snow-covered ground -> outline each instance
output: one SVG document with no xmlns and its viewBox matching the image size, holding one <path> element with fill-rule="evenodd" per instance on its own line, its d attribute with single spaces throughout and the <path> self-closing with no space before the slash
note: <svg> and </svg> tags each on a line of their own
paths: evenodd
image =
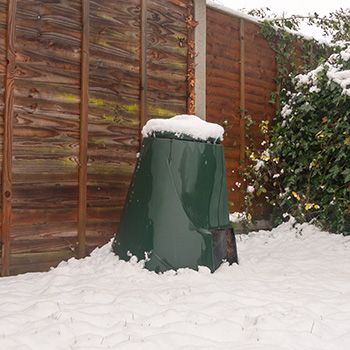
<svg viewBox="0 0 350 350">
<path fill-rule="evenodd" d="M 240 265 L 229 266 L 225 264 L 213 275 L 204 267 L 198 272 L 187 269 L 157 275 L 142 268 L 142 263 L 119 261 L 110 251 L 110 244 L 96 251 L 91 256 L 82 260 L 72 260 L 47 273 L 38 273 L 0 279 L 0 350 L 103 349 L 237 349 L 242 350 L 253 349 L 280 350 L 287 349 L 344 350 L 350 348 L 350 237 L 328 234 L 306 224 L 293 228 L 291 223 L 286 223 L 270 232 L 262 231 L 245 236 L 237 236 Z"/>
</svg>

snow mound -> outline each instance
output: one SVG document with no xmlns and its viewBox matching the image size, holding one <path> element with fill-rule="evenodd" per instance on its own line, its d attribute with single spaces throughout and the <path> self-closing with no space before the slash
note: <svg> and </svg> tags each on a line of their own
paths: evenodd
<svg viewBox="0 0 350 350">
<path fill-rule="evenodd" d="M 143 269 L 143 262 L 136 262 L 133 258 L 128 262 L 121 261 L 111 251 L 111 243 L 93 252 L 91 256 L 80 260 L 72 259 L 45 273 L 34 273 L 0 279 L 0 350 L 68 350 L 126 349 L 139 350 L 158 349 L 173 350 L 183 349 L 308 350 L 344 350 L 350 348 L 350 237 L 329 234 L 307 224 L 299 225 L 291 221 L 271 231 L 260 231 L 237 237 L 240 265 L 229 265 L 225 263 L 213 274 L 204 266 L 197 271 L 186 269 L 159 274 Z"/>
<path fill-rule="evenodd" d="M 149 120 L 143 128 L 142 133 L 143 137 L 150 137 L 154 135 L 154 133 L 160 133 L 167 132 L 174 133 L 178 137 L 184 136 L 188 136 L 196 140 L 206 141 L 210 139 L 219 140 L 223 140 L 224 129 L 220 125 L 213 123 L 207 122 L 198 117 L 194 115 L 185 115 L 178 115 L 168 119 L 153 119 Z"/>
</svg>

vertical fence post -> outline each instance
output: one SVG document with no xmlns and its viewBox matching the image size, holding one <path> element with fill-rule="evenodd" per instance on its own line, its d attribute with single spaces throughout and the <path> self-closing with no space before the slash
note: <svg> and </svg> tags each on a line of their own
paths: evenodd
<svg viewBox="0 0 350 350">
<path fill-rule="evenodd" d="M 244 119 L 246 111 L 245 90 L 245 23 L 244 19 L 240 19 L 240 160 L 242 163 L 245 159 L 246 138 L 245 129 L 245 121 Z"/>
<path fill-rule="evenodd" d="M 141 12 L 140 14 L 141 18 L 140 39 L 140 68 L 139 66 L 140 72 L 140 145 L 141 143 L 141 130 L 144 125 L 146 121 L 148 112 L 147 109 L 147 6 L 147 0 L 141 0 Z"/>
<path fill-rule="evenodd" d="M 199 117 L 205 120 L 206 118 L 206 54 L 207 56 L 206 47 L 207 25 L 206 0 L 194 0 L 194 18 L 197 23 L 197 25 L 194 31 L 195 50 L 194 54 L 195 54 L 194 60 L 195 68 L 195 97 L 194 95 L 195 102 L 194 106 L 195 114 Z"/>
<path fill-rule="evenodd" d="M 6 277 L 9 273 L 10 257 L 10 234 L 11 226 L 12 204 L 12 154 L 13 128 L 14 86 L 16 62 L 15 43 L 16 27 L 15 22 L 17 2 L 16 0 L 8 0 L 7 24 L 6 45 L 6 58 L 7 60 L 5 82 L 4 101 L 4 126 L 2 178 L 2 230 L 1 234 L 2 252 L 1 258 L 2 262 L 1 275 Z"/>
<path fill-rule="evenodd" d="M 246 149 L 246 136 L 245 119 L 246 109 L 245 74 L 245 59 L 246 61 L 245 52 L 245 22 L 242 17 L 240 20 L 240 78 L 240 164 L 244 163 L 245 159 Z M 240 209 L 238 210 L 242 210 L 243 202 L 243 197 L 241 196 L 239 205 Z"/>
<path fill-rule="evenodd" d="M 80 133 L 79 156 L 79 191 L 78 214 L 78 257 L 84 257 L 86 254 L 86 237 L 87 205 L 87 160 L 88 138 L 88 114 L 89 92 L 89 36 L 90 26 L 89 17 L 90 7 L 89 0 L 82 0 L 82 34 L 81 57 L 81 91 L 80 114 Z"/>
<path fill-rule="evenodd" d="M 186 20 L 187 32 L 187 78 L 186 76 L 187 82 L 187 114 L 195 114 L 195 55 L 196 57 L 195 50 L 195 36 L 194 31 L 197 23 L 194 19 L 194 4 L 192 0 L 189 0 L 187 6 L 187 16 Z"/>
</svg>

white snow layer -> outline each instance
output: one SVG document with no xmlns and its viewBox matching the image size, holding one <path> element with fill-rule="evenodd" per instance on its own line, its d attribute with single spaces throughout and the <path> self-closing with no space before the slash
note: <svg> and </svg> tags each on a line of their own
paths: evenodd
<svg viewBox="0 0 350 350">
<path fill-rule="evenodd" d="M 292 30 L 286 27 L 285 26 L 284 31 L 300 37 L 306 40 L 315 40 L 322 44 L 330 45 L 330 37 L 324 37 L 322 31 L 318 27 L 310 25 L 306 23 L 301 23 L 300 30 Z M 240 18 L 246 19 L 246 20 L 257 24 L 262 22 L 266 20 L 269 21 L 273 21 L 277 18 L 271 17 L 272 18 L 267 17 L 262 19 L 249 15 L 239 10 L 232 8 L 220 3 L 216 0 L 206 0 L 207 6 L 218 10 L 234 16 Z M 232 5 L 237 5 L 233 2 L 232 0 Z M 284 15 L 279 18 L 282 19 Z M 277 25 L 275 28 L 278 29 Z"/>
<path fill-rule="evenodd" d="M 143 137 L 148 137 L 152 136 L 154 132 L 171 132 L 178 136 L 186 135 L 192 137 L 193 139 L 206 141 L 207 139 L 223 140 L 224 129 L 220 125 L 213 123 L 207 122 L 198 117 L 194 115 L 178 115 L 168 119 L 153 119 L 149 120 L 143 128 L 142 133 Z"/>
<path fill-rule="evenodd" d="M 329 58 L 326 63 L 322 64 L 314 70 L 311 71 L 306 74 L 300 74 L 296 76 L 297 83 L 297 87 L 301 87 L 302 85 L 306 85 L 310 86 L 310 92 L 314 92 L 318 93 L 320 90 L 317 85 L 318 79 L 318 74 L 325 69 L 327 70 L 327 75 L 328 79 L 333 81 L 339 85 L 342 89 L 344 94 L 350 96 L 350 70 L 346 69 L 343 69 L 343 66 L 336 63 L 337 59 L 340 58 L 344 61 L 348 61 L 350 58 L 350 45 L 340 52 L 341 53 L 332 54 Z M 282 117 L 283 115 L 283 111 L 287 111 L 289 107 L 286 104 L 282 110 Z"/>
<path fill-rule="evenodd" d="M 343 90 L 343 93 L 348 95 L 349 97 L 350 95 L 350 70 L 340 70 L 337 68 L 333 68 L 333 67 L 329 69 L 327 73 L 327 77 L 335 82 L 340 85 Z"/>
<path fill-rule="evenodd" d="M 246 220 L 246 213 L 244 212 L 234 212 L 229 214 L 229 221 L 233 223 L 236 223 L 241 222 Z"/>
<path fill-rule="evenodd" d="M 328 234 L 306 224 L 293 227 L 291 223 L 286 223 L 269 232 L 263 231 L 237 237 L 240 265 L 229 266 L 224 263 L 213 275 L 204 267 L 197 272 L 189 269 L 182 269 L 177 272 L 172 271 L 159 275 L 142 268 L 142 263 L 120 261 L 111 251 L 110 244 L 94 251 L 91 256 L 81 260 L 72 259 L 47 273 L 34 273 L 0 279 L 0 350 L 42 350 L 153 349 L 194 349 L 287 350 L 291 349 L 314 350 L 346 350 L 350 348 L 350 237 Z"/>
</svg>

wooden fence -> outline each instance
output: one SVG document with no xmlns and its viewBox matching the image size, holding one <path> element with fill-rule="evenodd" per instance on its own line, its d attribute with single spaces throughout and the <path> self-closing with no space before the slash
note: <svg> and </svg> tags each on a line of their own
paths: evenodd
<svg viewBox="0 0 350 350">
<path fill-rule="evenodd" d="M 194 64 L 195 58 L 193 8 L 193 0 L 0 0 L 0 152 L 2 205 L 0 218 L 1 230 L 1 275 L 46 270 L 60 261 L 72 257 L 83 257 L 94 248 L 107 242 L 115 233 L 139 149 L 141 126 L 151 117 L 167 117 L 186 112 L 194 112 Z M 275 89 L 274 79 L 276 70 L 274 54 L 260 34 L 258 24 L 208 6 L 207 19 L 206 99 L 207 119 L 225 126 L 225 151 L 231 211 L 241 210 L 242 198 L 235 185 L 239 178 L 237 172 L 240 161 L 244 160 L 245 141 L 244 114 L 249 114 L 257 121 L 271 119 L 275 108 L 269 102 L 271 92 Z"/>
<path fill-rule="evenodd" d="M 193 29 L 190 25 L 193 7 L 191 0 L 78 0 L 74 1 L 56 0 L 0 0 L 0 149 L 2 208 L 0 217 L 1 229 L 1 275 L 31 271 L 46 270 L 60 261 L 73 256 L 82 257 L 111 238 L 116 230 L 139 147 L 140 139 L 140 127 L 148 118 L 169 116 L 186 112 L 192 92 L 187 76 L 190 58 L 194 56 L 188 49 Z"/>
<path fill-rule="evenodd" d="M 261 140 L 258 124 L 264 120 L 271 120 L 275 111 L 275 106 L 269 102 L 271 98 L 271 93 L 276 90 L 275 78 L 277 74 L 277 69 L 275 59 L 275 54 L 261 34 L 258 24 L 246 18 L 225 12 L 216 8 L 207 8 L 207 49 L 206 72 L 206 110 L 207 120 L 221 124 L 225 129 L 225 136 L 224 140 L 230 207 L 231 211 L 242 211 L 243 197 L 236 183 L 242 182 L 238 172 L 239 164 L 245 159 L 246 137 L 246 131 L 243 115 L 249 115 L 256 123 L 250 132 L 257 146 Z M 258 217 L 264 214 L 263 210 L 255 210 Z M 242 187 L 246 185 L 242 183 Z"/>
</svg>

